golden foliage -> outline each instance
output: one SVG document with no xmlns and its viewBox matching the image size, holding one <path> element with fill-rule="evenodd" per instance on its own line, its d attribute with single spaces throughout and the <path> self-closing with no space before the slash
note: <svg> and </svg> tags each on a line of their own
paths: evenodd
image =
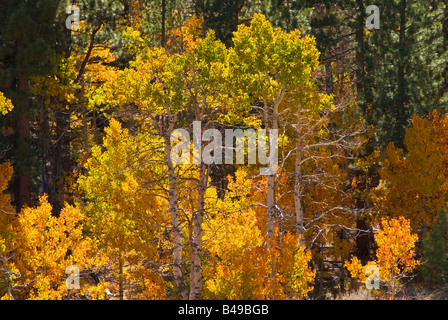
<svg viewBox="0 0 448 320">
<path fill-rule="evenodd" d="M 60 299 L 68 295 L 65 280 L 66 276 L 65 272 L 68 265 L 76 265 L 80 271 L 100 263 L 96 256 L 96 246 L 94 242 L 83 237 L 82 228 L 84 217 L 81 211 L 74 207 L 66 205 L 62 210 L 59 217 L 51 216 L 52 208 L 45 195 L 39 199 L 39 205 L 35 208 L 27 208 L 22 211 L 18 219 L 15 244 L 18 256 L 15 260 L 15 267 L 17 278 L 13 279 L 15 283 L 23 285 L 24 289 L 19 293 L 23 297 L 29 299 Z M 90 286 L 83 285 L 84 290 L 93 290 Z"/>
<path fill-rule="evenodd" d="M 305 296 L 313 287 L 309 285 L 314 281 L 315 273 L 308 264 L 311 258 L 311 252 L 305 252 L 304 248 L 299 246 L 298 236 L 288 233 L 284 236 L 282 242 L 266 238 L 259 227 L 258 214 L 250 204 L 254 199 L 251 189 L 253 185 L 252 179 L 248 178 L 247 173 L 244 169 L 239 169 L 235 174 L 235 180 L 231 180 L 225 198 L 221 201 L 213 195 L 216 202 L 209 210 L 211 216 L 206 223 L 204 239 L 210 238 L 205 241 L 204 245 L 208 258 L 204 270 L 205 285 L 204 294 L 205 298 L 220 299 L 269 299 L 298 298 Z M 273 245 L 267 245 L 269 241 L 274 241 Z"/>
<path fill-rule="evenodd" d="M 163 229 L 156 227 L 163 225 L 166 218 L 164 211 L 165 202 L 158 197 L 151 196 L 143 186 L 151 178 L 151 174 L 157 167 L 149 164 L 143 165 L 136 161 L 145 151 L 146 146 L 156 142 L 143 134 L 133 138 L 126 129 L 123 129 L 118 121 L 111 119 L 109 127 L 105 129 L 106 133 L 103 143 L 104 150 L 98 146 L 93 146 L 91 156 L 84 165 L 90 174 L 80 177 L 78 182 L 87 200 L 83 210 L 86 214 L 86 227 L 98 241 L 98 248 L 109 260 L 109 266 L 113 271 L 113 276 L 123 282 L 130 277 L 141 272 L 140 265 L 144 259 L 157 260 L 158 245 L 163 242 Z"/>
<path fill-rule="evenodd" d="M 356 257 L 351 260 L 346 262 L 345 265 L 353 277 L 359 279 L 365 283 L 366 280 L 369 275 L 366 271 L 369 266 L 374 265 L 378 265 L 380 277 L 390 290 L 392 298 L 400 284 L 400 280 L 415 269 L 419 262 L 415 257 L 415 253 L 414 249 L 418 236 L 411 233 L 410 221 L 400 216 L 399 218 L 387 220 L 383 218 L 381 221 L 381 227 L 375 235 L 375 240 L 378 247 L 376 254 L 377 259 L 376 263 L 372 261 L 368 262 L 364 267 Z"/>
<path fill-rule="evenodd" d="M 0 112 L 3 116 L 4 115 L 13 109 L 13 106 L 10 100 L 6 98 L 2 92 L 0 92 Z"/>
<path fill-rule="evenodd" d="M 437 111 L 433 111 L 427 120 L 415 115 L 413 119 L 413 126 L 406 129 L 405 139 L 406 153 L 392 143 L 388 145 L 384 155 L 383 166 L 379 171 L 381 179 L 379 186 L 372 193 L 372 198 L 380 217 L 388 216 L 397 217 L 401 216 L 409 219 L 412 227 L 417 228 L 431 225 L 434 221 L 437 212 L 445 206 L 448 200 L 448 149 L 446 145 L 446 140 L 448 136 L 448 116 L 439 114 Z"/>
</svg>

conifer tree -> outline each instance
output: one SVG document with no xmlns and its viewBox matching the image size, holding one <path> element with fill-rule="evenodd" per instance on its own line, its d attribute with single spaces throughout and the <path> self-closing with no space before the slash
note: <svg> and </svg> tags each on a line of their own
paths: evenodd
<svg viewBox="0 0 448 320">
<path fill-rule="evenodd" d="M 36 166 L 36 156 L 39 152 L 35 149 L 36 143 L 32 141 L 32 129 L 30 123 L 36 111 L 36 105 L 30 95 L 29 88 L 30 76 L 50 74 L 54 66 L 52 59 L 58 38 L 62 33 L 63 20 L 59 24 L 55 19 L 57 12 L 59 1 L 49 0 L 33 0 L 17 1 L 5 0 L 0 5 L 0 91 L 4 92 L 6 97 L 10 98 L 15 107 L 13 111 L 4 119 L 10 124 L 12 123 L 15 133 L 6 145 L 13 145 L 8 156 L 13 159 L 15 173 L 14 190 L 14 202 L 18 210 L 26 204 L 30 204 L 33 179 Z M 2 149 L 8 149 L 5 145 Z"/>
<path fill-rule="evenodd" d="M 204 27 L 207 29 L 213 29 L 218 39 L 228 46 L 232 45 L 232 35 L 237 29 L 239 21 L 239 14 L 242 8 L 245 4 L 245 2 L 241 0 L 197 0 L 195 3 L 195 11 L 204 18 Z"/>
<path fill-rule="evenodd" d="M 392 141 L 399 147 L 403 146 L 405 128 L 410 125 L 413 114 L 425 115 L 435 108 L 443 108 L 438 103 L 440 98 L 438 94 L 443 81 L 444 59 L 446 53 L 443 49 L 443 41 L 442 24 L 444 5 L 437 7 L 428 7 L 419 1 L 411 0 L 403 0 L 387 1 L 383 0 L 376 3 L 380 10 L 380 29 L 372 32 L 367 36 L 366 61 L 367 80 L 371 91 L 370 97 L 366 102 L 372 113 L 370 119 L 376 130 L 376 142 L 382 148 Z"/>
<path fill-rule="evenodd" d="M 433 225 L 427 236 L 423 241 L 423 249 L 425 262 L 422 267 L 422 272 L 425 282 L 431 287 L 439 287 L 445 285 L 448 279 L 448 241 L 447 237 L 448 231 L 448 218 L 446 209 L 441 209 L 438 213 L 437 221 Z"/>
</svg>

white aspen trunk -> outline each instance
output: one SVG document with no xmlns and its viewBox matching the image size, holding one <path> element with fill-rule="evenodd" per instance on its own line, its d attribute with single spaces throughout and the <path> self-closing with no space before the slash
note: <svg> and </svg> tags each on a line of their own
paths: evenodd
<svg viewBox="0 0 448 320">
<path fill-rule="evenodd" d="M 305 245 L 305 237 L 303 215 L 303 210 L 301 200 L 302 187 L 301 180 L 301 168 L 300 164 L 302 159 L 301 154 L 301 141 L 300 132 L 301 131 L 297 130 L 296 146 L 295 155 L 295 168 L 294 195 L 295 215 L 295 219 L 297 232 L 300 237 L 299 242 L 300 247 Z M 299 115 L 298 119 L 300 117 L 300 113 Z"/>
<path fill-rule="evenodd" d="M 181 268 L 182 256 L 182 237 L 181 230 L 178 207 L 177 180 L 173 164 L 171 160 L 171 144 L 169 135 L 165 135 L 164 137 L 167 156 L 167 163 L 169 178 L 169 186 L 168 197 L 170 210 L 173 238 L 173 258 L 172 263 L 174 280 L 178 290 L 180 300 L 188 300 L 188 291 L 184 276 Z"/>
<path fill-rule="evenodd" d="M 190 278 L 190 289 L 189 300 L 199 300 L 201 297 L 203 284 L 202 283 L 202 268 L 201 264 L 202 252 L 202 228 L 203 218 L 205 211 L 205 193 L 208 181 L 206 164 L 202 163 L 199 166 L 198 198 L 198 207 L 193 217 L 193 235 L 191 241 L 191 255 Z"/>
<path fill-rule="evenodd" d="M 268 176 L 267 195 L 267 235 L 269 239 L 273 239 L 274 235 L 274 221 L 276 209 L 276 200 L 275 193 L 276 189 L 275 182 L 276 173 L 274 172 L 273 174 Z M 278 109 L 279 105 L 283 99 L 284 95 L 286 91 L 283 89 L 278 97 L 274 103 L 273 109 L 273 113 L 271 117 L 272 119 L 272 129 L 278 130 L 279 125 L 278 122 Z M 267 108 L 265 106 L 265 123 L 268 123 L 267 119 L 267 114 L 266 112 Z M 271 143 L 268 145 L 272 145 Z M 269 151 L 272 152 L 272 150 Z"/>
<path fill-rule="evenodd" d="M 267 195 L 267 235 L 270 240 L 274 237 L 274 228 L 275 206 L 275 173 L 273 174 L 268 176 Z M 278 128 L 278 124 L 276 120 L 274 120 L 273 123 L 273 129 L 274 129 Z"/>
</svg>

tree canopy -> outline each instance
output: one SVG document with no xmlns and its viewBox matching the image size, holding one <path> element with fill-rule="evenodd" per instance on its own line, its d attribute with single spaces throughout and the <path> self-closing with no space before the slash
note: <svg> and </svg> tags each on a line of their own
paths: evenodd
<svg viewBox="0 0 448 320">
<path fill-rule="evenodd" d="M 4 299 L 324 299 L 348 297 L 359 289 L 376 298 L 406 297 L 409 292 L 445 292 L 448 274 L 446 263 L 448 140 L 448 1 L 377 0 L 378 16 L 371 16 L 364 0 L 323 1 L 159 0 L 113 0 L 73 2 L 48 0 L 4 1 L 0 5 L 0 297 Z M 367 27 L 366 20 L 378 19 L 375 29 Z"/>
</svg>

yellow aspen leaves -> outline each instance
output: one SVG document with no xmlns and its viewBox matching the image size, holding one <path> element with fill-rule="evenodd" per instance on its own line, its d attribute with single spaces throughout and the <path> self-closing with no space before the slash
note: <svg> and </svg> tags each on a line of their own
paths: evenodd
<svg viewBox="0 0 448 320">
<path fill-rule="evenodd" d="M 163 244 L 162 228 L 158 230 L 157 226 L 163 226 L 165 217 L 164 210 L 165 202 L 160 198 L 152 196 L 150 191 L 145 191 L 144 184 L 151 179 L 153 171 L 157 170 L 157 166 L 145 165 L 136 162 L 140 157 L 145 160 L 144 151 L 147 145 L 155 144 L 156 140 L 151 140 L 144 134 L 133 137 L 116 119 L 111 119 L 110 126 L 105 129 L 106 135 L 103 141 L 103 148 L 96 146 L 92 148 L 92 153 L 85 166 L 89 173 L 80 177 L 78 181 L 81 189 L 85 193 L 86 203 L 82 208 L 86 216 L 86 228 L 98 242 L 98 251 L 108 258 L 111 274 L 118 284 L 110 289 L 119 295 L 124 282 L 140 283 L 146 288 L 150 284 L 143 278 L 141 274 L 151 274 L 155 284 L 159 283 L 156 275 L 142 267 L 143 260 L 147 259 L 158 260 L 157 254 L 158 246 Z"/>
<path fill-rule="evenodd" d="M 0 268 L 0 290 L 5 289 L 4 285 L 9 279 L 13 279 L 15 276 L 13 273 L 15 269 L 14 265 L 11 262 L 12 251 L 14 247 L 15 236 L 14 227 L 16 220 L 15 212 L 13 207 L 11 204 L 11 198 L 7 191 L 7 187 L 13 173 L 13 168 L 8 161 L 0 164 L 0 260 L 4 263 Z"/>
<path fill-rule="evenodd" d="M 374 236 L 378 248 L 376 252 L 377 262 L 369 261 L 364 267 L 359 260 L 355 257 L 349 262 L 345 262 L 345 266 L 350 272 L 352 277 L 360 279 L 364 283 L 371 281 L 369 277 L 373 269 L 372 266 L 377 266 L 379 270 L 379 277 L 389 290 L 390 296 L 393 297 L 400 285 L 401 280 L 418 266 L 419 261 L 415 256 L 415 242 L 419 239 L 417 235 L 412 233 L 409 220 L 400 217 L 388 220 L 384 218 L 381 221 L 381 227 Z"/>
<path fill-rule="evenodd" d="M 255 201 L 252 187 L 254 183 L 247 175 L 245 169 L 239 169 L 235 174 L 235 179 L 230 179 L 229 190 L 223 200 L 216 199 L 217 204 L 210 208 L 210 217 L 204 227 L 205 233 L 204 238 L 205 242 L 204 246 L 210 258 L 204 267 L 205 289 L 205 297 L 213 299 L 272 299 L 299 298 L 305 296 L 312 288 L 315 273 L 308 264 L 311 259 L 311 252 L 299 246 L 298 236 L 290 233 L 285 234 L 282 242 L 277 242 L 272 246 L 267 246 L 267 242 L 273 240 L 267 238 L 260 227 L 260 215 L 250 205 L 251 201 Z"/>
<path fill-rule="evenodd" d="M 410 221 L 402 217 L 388 220 L 382 218 L 381 227 L 375 235 L 375 240 L 378 246 L 376 254 L 382 278 L 394 284 L 399 280 L 401 276 L 412 271 L 418 264 L 418 260 L 415 259 L 415 243 L 419 237 L 415 234 L 411 233 Z"/>
<path fill-rule="evenodd" d="M 6 98 L 2 92 L 0 92 L 0 112 L 3 116 L 4 115 L 13 109 L 13 106 L 10 100 Z"/>
<path fill-rule="evenodd" d="M 52 208 L 48 201 L 46 196 L 41 196 L 37 208 L 27 208 L 18 216 L 16 235 L 16 243 L 17 257 L 15 264 L 17 272 L 20 276 L 13 281 L 24 288 L 16 293 L 20 298 L 31 299 L 60 299 L 67 296 L 68 292 L 65 281 L 66 276 L 65 272 L 67 267 L 75 264 L 81 271 L 86 268 L 90 268 L 97 262 L 94 253 L 96 249 L 94 243 L 83 237 L 83 225 L 84 217 L 80 210 L 74 207 L 66 205 L 62 210 L 59 217 L 52 216 Z M 86 290 L 90 285 L 85 282 L 82 289 Z"/>
<path fill-rule="evenodd" d="M 413 119 L 413 126 L 406 129 L 404 143 L 406 147 L 406 152 L 392 143 L 388 145 L 384 153 L 383 165 L 379 172 L 381 179 L 377 188 L 371 192 L 372 198 L 380 217 L 388 215 L 395 217 L 402 216 L 410 220 L 412 228 L 417 228 L 431 225 L 434 221 L 438 211 L 444 207 L 448 201 L 448 150 L 446 144 L 447 134 L 448 116 L 440 114 L 435 111 L 426 120 L 416 115 Z"/>
</svg>

